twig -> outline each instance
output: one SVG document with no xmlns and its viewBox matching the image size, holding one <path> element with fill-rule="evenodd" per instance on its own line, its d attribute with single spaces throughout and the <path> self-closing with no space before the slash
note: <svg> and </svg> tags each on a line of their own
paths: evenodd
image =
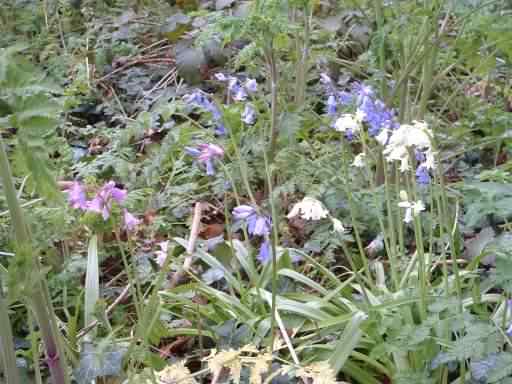
<svg viewBox="0 0 512 384">
<path fill-rule="evenodd" d="M 140 57 L 129 62 L 116 69 L 95 81 L 100 82 L 105 80 L 109 78 L 115 74 L 121 72 L 126 69 L 132 66 L 139 64 L 162 63 L 174 64 L 175 60 L 170 58 L 154 57 L 150 58 L 144 57 Z"/>
<path fill-rule="evenodd" d="M 186 251 L 187 255 L 184 261 L 182 268 L 174 274 L 170 283 L 170 288 L 176 287 L 179 282 L 187 271 L 189 270 L 192 263 L 192 256 L 195 248 L 195 244 L 199 235 L 201 218 L 204 207 L 204 203 L 200 202 L 196 202 L 194 210 L 194 214 L 192 224 L 190 235 Z"/>
</svg>

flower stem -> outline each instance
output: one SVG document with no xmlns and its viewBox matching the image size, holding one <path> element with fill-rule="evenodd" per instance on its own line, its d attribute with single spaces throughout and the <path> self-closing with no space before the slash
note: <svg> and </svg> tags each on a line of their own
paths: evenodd
<svg viewBox="0 0 512 384">
<path fill-rule="evenodd" d="M 0 355 L 3 365 L 5 378 L 8 383 L 17 384 L 21 384 L 20 375 L 16 363 L 15 347 L 13 341 L 13 336 L 12 329 L 8 313 L 8 304 L 6 299 L 3 294 L 1 276 L 0 277 Z"/>
<path fill-rule="evenodd" d="M 25 293 L 25 298 L 33 311 L 39 325 L 46 352 L 47 361 L 54 384 L 69 384 L 69 377 L 65 368 L 66 364 L 63 347 L 60 342 L 59 333 L 55 319 L 55 315 L 44 276 L 42 275 L 38 257 L 33 254 L 32 244 L 29 229 L 25 222 L 13 182 L 9 162 L 2 138 L 0 136 L 0 176 L 14 229 L 17 247 L 16 256 L 22 265 L 22 273 L 29 291 Z M 34 270 L 40 275 L 36 282 L 32 282 Z"/>
</svg>

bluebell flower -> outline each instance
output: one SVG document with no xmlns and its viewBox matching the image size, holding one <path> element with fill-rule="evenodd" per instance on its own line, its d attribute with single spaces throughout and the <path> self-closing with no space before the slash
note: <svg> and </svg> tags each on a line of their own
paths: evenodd
<svg viewBox="0 0 512 384">
<path fill-rule="evenodd" d="M 272 256 L 272 251 L 270 241 L 269 239 L 264 239 L 266 240 L 261 243 L 257 259 L 260 263 L 264 265 L 268 263 L 271 260 Z"/>
<path fill-rule="evenodd" d="M 254 109 L 250 104 L 246 104 L 244 110 L 242 114 L 242 121 L 246 124 L 251 125 L 255 123 L 256 119 L 256 113 Z"/>
<path fill-rule="evenodd" d="M 337 93 L 337 97 L 339 101 L 342 105 L 347 105 L 352 103 L 353 101 L 353 95 L 348 92 L 342 91 L 341 91 Z"/>
<path fill-rule="evenodd" d="M 271 255 L 269 237 L 272 225 L 271 220 L 269 217 L 259 214 L 258 213 L 255 208 L 249 205 L 241 205 L 233 208 L 233 214 L 234 220 L 238 222 L 242 221 L 247 224 L 247 231 L 250 236 L 259 236 L 265 238 L 260 248 L 259 254 L 257 258 L 260 262 L 265 263 L 269 260 Z"/>
<path fill-rule="evenodd" d="M 215 134 L 221 136 L 226 134 L 227 132 L 227 131 L 224 124 L 222 122 L 218 122 L 215 129 Z"/>
<path fill-rule="evenodd" d="M 255 208 L 249 205 L 241 205 L 233 208 L 233 216 L 236 221 L 244 221 L 247 225 L 247 230 L 250 235 L 257 236 L 267 236 L 270 234 L 271 226 L 271 221 L 269 217 L 262 215 L 258 214 Z"/>
<path fill-rule="evenodd" d="M 325 85 L 332 85 L 332 79 L 325 73 L 321 73 L 320 76 L 320 82 Z"/>
<path fill-rule="evenodd" d="M 255 79 L 247 79 L 243 86 L 240 82 L 236 77 L 232 76 L 227 76 L 221 73 L 218 73 L 214 75 L 216 79 L 223 82 L 227 82 L 229 92 L 234 101 L 245 101 L 248 97 L 248 93 L 255 93 L 257 90 L 257 83 Z"/>
<path fill-rule="evenodd" d="M 424 162 L 426 159 L 425 153 L 423 151 L 416 149 L 415 150 L 415 157 L 418 162 Z"/>
<path fill-rule="evenodd" d="M 215 134 L 222 135 L 226 134 L 226 130 L 222 122 L 222 116 L 221 112 L 214 102 L 210 100 L 200 91 L 197 90 L 192 93 L 184 96 L 183 99 L 188 105 L 199 107 L 211 113 L 213 119 L 217 124 Z"/>
<path fill-rule="evenodd" d="M 251 93 L 253 93 L 257 92 L 257 81 L 254 79 L 252 79 L 248 78 L 245 83 L 244 85 L 247 91 Z"/>
<path fill-rule="evenodd" d="M 422 165 L 420 165 L 416 170 L 416 179 L 418 184 L 423 185 L 427 185 L 430 183 L 431 179 L 429 172 L 429 171 L 426 166 Z"/>
<path fill-rule="evenodd" d="M 214 159 L 218 159 L 222 158 L 224 154 L 224 150 L 219 146 L 215 144 L 199 144 L 198 148 L 186 147 L 185 151 L 190 155 L 197 158 L 197 161 L 205 166 L 207 175 L 215 175 L 214 163 Z"/>
<path fill-rule="evenodd" d="M 186 103 L 191 105 L 200 107 L 211 113 L 214 120 L 218 120 L 222 117 L 220 111 L 216 105 L 211 101 L 201 92 L 196 90 L 193 93 L 185 95 L 183 98 Z"/>
<path fill-rule="evenodd" d="M 368 127 L 368 134 L 373 137 L 378 136 L 383 129 L 396 129 L 398 125 L 395 118 L 395 111 L 389 108 L 380 100 L 375 98 L 375 92 L 371 87 L 363 84 L 358 84 L 353 87 L 357 94 L 357 98 L 356 100 L 358 109 L 364 116 L 364 120 Z"/>
<path fill-rule="evenodd" d="M 229 89 L 233 100 L 238 101 L 244 101 L 247 99 L 248 95 L 244 88 L 237 81 L 233 83 L 231 83 Z"/>
<path fill-rule="evenodd" d="M 327 114 L 328 116 L 332 116 L 336 115 L 337 107 L 337 101 L 335 95 L 331 94 L 328 98 L 327 103 Z"/>
</svg>

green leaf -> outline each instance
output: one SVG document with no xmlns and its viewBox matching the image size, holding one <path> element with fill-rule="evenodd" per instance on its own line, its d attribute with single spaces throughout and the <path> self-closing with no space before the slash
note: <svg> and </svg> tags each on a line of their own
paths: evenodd
<svg viewBox="0 0 512 384">
<path fill-rule="evenodd" d="M 336 344 L 332 355 L 329 362 L 336 374 L 342 369 L 350 354 L 356 347 L 362 335 L 361 324 L 367 319 L 367 315 L 363 312 L 360 311 L 355 313 Z"/>
<path fill-rule="evenodd" d="M 85 293 L 84 316 L 85 321 L 84 325 L 87 326 L 93 322 L 94 316 L 95 306 L 100 297 L 99 290 L 99 271 L 98 248 L 98 243 L 97 236 L 94 235 L 90 238 L 89 243 L 87 257 L 87 265 L 85 285 Z"/>
<path fill-rule="evenodd" d="M 127 349 L 121 346 L 111 345 L 112 340 L 109 340 L 108 344 L 104 343 L 97 345 L 90 343 L 84 343 L 80 355 L 79 367 L 75 371 L 75 377 L 78 383 L 79 384 L 89 384 L 93 381 L 99 378 L 114 377 L 120 376 L 121 372 L 123 358 L 126 353 Z"/>
</svg>

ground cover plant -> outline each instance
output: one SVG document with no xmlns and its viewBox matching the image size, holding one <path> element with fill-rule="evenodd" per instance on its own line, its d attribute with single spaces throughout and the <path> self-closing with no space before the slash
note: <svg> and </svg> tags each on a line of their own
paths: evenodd
<svg viewBox="0 0 512 384">
<path fill-rule="evenodd" d="M 0 383 L 127 383 L 266 383 L 455 384 L 512 383 L 512 239 L 509 220 L 512 215 L 511 141 L 512 113 L 512 3 L 505 0 L 370 1 L 264 0 L 14 0 L 1 6 L 0 97 Z"/>
</svg>

